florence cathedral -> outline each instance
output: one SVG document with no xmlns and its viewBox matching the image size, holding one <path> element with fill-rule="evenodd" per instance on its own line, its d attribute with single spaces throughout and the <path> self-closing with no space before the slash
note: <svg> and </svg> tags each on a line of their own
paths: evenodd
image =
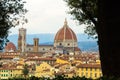
<svg viewBox="0 0 120 80">
<path fill-rule="evenodd" d="M 81 53 L 81 51 L 79 47 L 78 49 L 78 44 L 76 35 L 73 31 L 68 25 L 67 20 L 65 19 L 63 27 L 61 27 L 58 31 L 55 36 L 53 45 L 47 45 L 49 44 L 41 45 L 39 43 L 39 38 L 34 38 L 33 40 L 33 44 L 30 44 L 26 43 L 26 37 L 27 33 L 26 35 L 26 30 L 25 28 L 21 28 L 19 29 L 18 40 L 18 50 L 12 42 L 9 42 L 5 48 L 5 51 L 8 52 L 12 50 L 13 51 L 26 52 L 30 52 L 45 53 L 49 52 L 56 53 L 65 53 L 69 54 L 72 53 L 77 54 Z"/>
</svg>

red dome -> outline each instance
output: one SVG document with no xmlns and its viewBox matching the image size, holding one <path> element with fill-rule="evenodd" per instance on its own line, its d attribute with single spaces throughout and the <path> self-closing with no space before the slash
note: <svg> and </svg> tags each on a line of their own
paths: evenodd
<svg viewBox="0 0 120 80">
<path fill-rule="evenodd" d="M 16 51 L 16 47 L 12 42 L 8 42 L 5 48 L 5 51 L 12 51 L 10 50 Z"/>
<path fill-rule="evenodd" d="M 78 41 L 77 40 L 77 38 L 75 34 L 72 29 L 68 27 L 67 22 L 65 19 L 64 25 L 57 33 L 54 40 L 57 41 L 70 40 Z"/>
</svg>

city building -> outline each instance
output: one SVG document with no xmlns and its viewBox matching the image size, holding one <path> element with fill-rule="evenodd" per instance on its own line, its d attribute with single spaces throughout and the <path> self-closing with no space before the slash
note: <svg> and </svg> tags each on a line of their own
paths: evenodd
<svg viewBox="0 0 120 80">
<path fill-rule="evenodd" d="M 18 51 L 23 52 L 25 52 L 26 48 L 26 29 L 24 28 L 20 28 L 19 31 L 18 44 Z"/>
<path fill-rule="evenodd" d="M 22 77 L 23 75 L 23 74 L 22 70 L 24 69 L 24 65 L 27 64 L 28 66 L 29 72 L 28 76 L 43 77 L 48 77 L 53 78 L 57 75 L 64 75 L 65 77 L 69 77 L 78 76 L 82 77 L 84 76 L 88 78 L 96 79 L 102 76 L 101 66 L 100 64 L 99 53 L 94 53 L 88 52 L 90 53 L 81 52 L 80 48 L 78 46 L 77 37 L 73 30 L 69 27 L 66 18 L 64 24 L 58 31 L 55 36 L 53 45 L 49 45 L 47 44 L 43 45 L 39 44 L 39 38 L 33 38 L 33 44 L 31 44 L 27 43 L 26 32 L 27 31 L 25 28 L 21 28 L 19 29 L 18 42 L 18 47 L 15 46 L 12 42 L 8 42 L 3 52 L 0 53 L 0 79 L 6 79 L 16 77 Z"/>
<path fill-rule="evenodd" d="M 23 68 L 16 67 L 18 66 L 16 65 L 4 64 L 4 66 L 3 64 L 1 68 L 0 66 L 0 80 L 2 79 L 2 80 L 6 79 L 5 80 L 9 78 L 18 77 L 20 77 L 24 74 L 22 72 Z"/>
<path fill-rule="evenodd" d="M 51 67 L 48 63 L 44 62 L 40 64 L 41 65 L 36 66 L 35 74 L 33 74 L 37 77 L 53 77 L 54 75 L 53 76 L 54 71 L 52 69 L 52 65 Z"/>
<path fill-rule="evenodd" d="M 16 45 L 15 47 L 14 43 L 10 42 L 8 42 L 4 49 L 5 52 L 16 52 L 17 50 Z"/>
<path fill-rule="evenodd" d="M 102 76 L 101 65 L 99 64 L 81 64 L 77 66 L 78 70 L 77 70 L 76 74 L 81 77 L 86 76 L 84 77 L 88 78 L 96 79 Z"/>
<path fill-rule="evenodd" d="M 55 36 L 54 40 L 54 44 L 52 45 L 39 45 L 39 38 L 34 38 L 33 41 L 34 44 L 27 44 L 26 41 L 26 30 L 25 28 L 21 28 L 19 29 L 18 44 L 18 51 L 25 52 L 40 52 L 44 53 L 49 52 L 60 53 L 64 53 L 71 54 L 69 53 L 77 54 L 81 53 L 81 51 L 79 47 L 78 49 L 78 44 L 76 35 L 70 27 L 68 26 L 67 22 L 66 18 L 63 26 L 60 30 L 59 29 Z"/>
</svg>

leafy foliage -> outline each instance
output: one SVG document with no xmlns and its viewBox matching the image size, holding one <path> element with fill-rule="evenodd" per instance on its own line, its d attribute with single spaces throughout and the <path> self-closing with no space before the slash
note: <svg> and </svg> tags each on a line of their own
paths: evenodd
<svg viewBox="0 0 120 80">
<path fill-rule="evenodd" d="M 26 64 L 25 63 L 24 67 L 23 71 L 22 71 L 25 78 L 27 77 L 25 76 L 27 76 L 29 72 L 28 65 Z"/>
<path fill-rule="evenodd" d="M 63 0 L 66 2 L 70 9 L 69 14 L 73 15 L 73 19 L 74 19 L 78 20 L 80 24 L 86 24 L 87 26 L 85 32 L 86 33 L 89 35 L 95 35 L 96 38 L 96 32 L 95 28 L 97 24 L 98 20 L 97 21 L 98 17 L 97 8 L 97 4 L 98 0 Z"/>
<path fill-rule="evenodd" d="M 18 23 L 20 23 L 24 24 L 27 20 L 25 18 L 25 14 L 27 11 L 24 7 L 25 1 L 19 0 L 0 0 L 0 49 L 1 51 L 4 47 L 4 44 L 9 41 L 7 38 L 9 33 L 9 29 L 18 25 L 20 24 Z"/>
<path fill-rule="evenodd" d="M 36 77 L 34 76 L 27 78 L 26 79 L 21 77 L 22 78 L 11 78 L 8 80 L 94 80 L 90 78 L 81 77 L 77 76 L 75 76 L 71 78 L 67 78 L 63 76 L 65 75 L 57 75 L 59 76 L 54 76 L 56 77 L 52 79 L 43 77 Z M 97 79 L 93 79 L 96 80 L 120 80 L 120 78 L 114 77 L 109 77 L 103 76 L 105 77 L 101 77 Z"/>
<path fill-rule="evenodd" d="M 56 77 L 51 79 L 48 77 L 49 78 L 43 77 L 37 77 L 33 76 L 25 79 L 26 78 L 11 78 L 8 80 L 91 80 L 93 79 L 83 77 L 75 76 L 77 77 L 67 78 L 63 75 L 56 75 L 58 76 L 54 76 Z"/>
</svg>

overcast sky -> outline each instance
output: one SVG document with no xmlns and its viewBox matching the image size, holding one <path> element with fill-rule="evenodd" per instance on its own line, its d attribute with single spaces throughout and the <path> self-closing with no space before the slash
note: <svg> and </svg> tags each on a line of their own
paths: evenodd
<svg viewBox="0 0 120 80">
<path fill-rule="evenodd" d="M 28 23 L 24 25 L 23 26 L 25 28 L 27 29 L 27 34 L 31 34 L 46 33 L 55 33 L 62 27 L 63 27 L 64 22 L 65 18 L 67 18 L 68 24 L 71 29 L 76 33 L 83 33 L 84 31 L 84 26 L 82 26 L 78 25 L 77 21 L 75 21 L 71 18 L 74 18 L 69 14 L 67 13 L 68 9 L 67 5 L 66 4 L 63 0 L 26 0 L 27 3 L 25 4 L 26 6 L 26 8 L 28 11 L 26 15 L 27 20 L 28 18 Z M 18 34 L 18 29 L 21 27 L 22 27 L 22 26 L 18 26 L 19 27 L 12 28 L 11 30 L 11 34 Z"/>
</svg>

